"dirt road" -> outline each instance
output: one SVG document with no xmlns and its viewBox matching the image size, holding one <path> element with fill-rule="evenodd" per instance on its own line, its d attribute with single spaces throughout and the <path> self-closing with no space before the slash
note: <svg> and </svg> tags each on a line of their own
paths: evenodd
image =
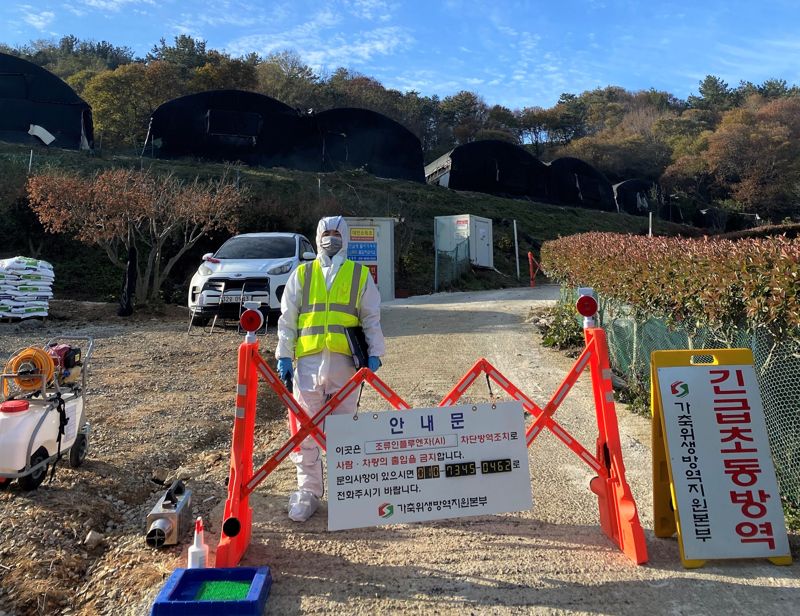
<svg viewBox="0 0 800 616">
<path fill-rule="evenodd" d="M 599 531 L 596 497 L 588 490 L 591 470 L 550 434 L 541 434 L 530 451 L 534 509 L 529 512 L 327 533 L 325 503 L 311 521 L 299 526 L 286 518 L 286 500 L 294 485 L 294 469 L 286 462 L 255 492 L 253 540 L 243 564 L 271 566 L 274 582 L 267 614 L 553 614 L 655 614 L 792 613 L 800 600 L 800 570 L 751 561 L 716 563 L 692 572 L 681 568 L 676 540 L 656 539 L 652 533 L 649 420 L 632 415 L 619 405 L 618 414 L 627 474 L 647 536 L 650 563 L 639 568 L 627 560 Z M 96 335 L 98 346 L 90 390 L 93 449 L 84 469 L 61 471 L 54 482 L 29 495 L 12 488 L 0 496 L 0 610 L 16 613 L 144 614 L 163 578 L 185 562 L 185 546 L 156 551 L 144 546 L 142 520 L 162 490 L 149 479 L 157 468 L 181 472 L 195 492 L 195 512 L 206 517 L 213 543 L 218 538 L 230 435 L 236 347 L 240 338 L 233 332 L 187 338 L 181 311 L 160 318 L 117 319 L 108 308 L 86 318 L 86 305 L 64 308 L 65 321 L 52 321 L 43 329 L 6 329 L 0 339 L 0 359 L 19 347 L 65 330 Z M 558 296 L 556 287 L 415 297 L 384 305 L 383 319 L 389 353 L 379 375 L 413 406 L 434 406 L 480 356 L 486 358 L 541 405 L 548 399 L 573 363 L 561 354 L 541 347 L 533 326 L 525 321 L 532 307 L 549 303 Z M 556 418 L 592 451 L 596 432 L 589 382 L 583 377 L 559 408 Z M 259 410 L 256 443 L 262 457 L 278 447 L 286 437 L 283 413 L 274 397 L 266 394 Z M 107 540 L 93 551 L 80 544 L 89 528 L 104 532 Z M 470 389 L 470 401 L 491 399 L 482 379 Z M 366 388 L 361 409 L 386 408 Z M 262 347 L 274 349 L 274 337 L 269 336 Z"/>
</svg>

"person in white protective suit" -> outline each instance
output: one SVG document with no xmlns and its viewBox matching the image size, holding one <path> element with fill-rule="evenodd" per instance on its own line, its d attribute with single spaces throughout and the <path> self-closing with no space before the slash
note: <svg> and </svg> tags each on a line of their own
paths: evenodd
<svg viewBox="0 0 800 616">
<path fill-rule="evenodd" d="M 380 323 L 380 295 L 367 267 L 347 259 L 348 229 L 345 220 L 340 216 L 322 218 L 318 224 L 316 238 L 318 254 L 314 261 L 303 264 L 292 273 L 285 287 L 281 302 L 281 314 L 278 324 L 278 344 L 275 355 L 278 361 L 278 373 L 283 381 L 293 377 L 295 397 L 311 417 L 352 377 L 357 369 L 344 331 L 346 327 L 362 326 L 368 349 L 368 367 L 374 372 L 380 367 L 385 345 Z M 302 523 L 313 515 L 323 494 L 323 471 L 320 449 L 312 437 L 308 437 L 290 457 L 297 467 L 298 490 L 289 498 L 289 518 Z M 355 413 L 357 404 L 357 391 L 336 407 L 335 414 Z M 292 368 L 292 359 L 296 359 L 296 373 Z"/>
</svg>

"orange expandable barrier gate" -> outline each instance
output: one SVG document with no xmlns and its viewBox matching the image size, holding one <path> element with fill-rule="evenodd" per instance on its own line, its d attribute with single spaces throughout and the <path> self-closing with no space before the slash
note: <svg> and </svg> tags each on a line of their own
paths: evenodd
<svg viewBox="0 0 800 616">
<path fill-rule="evenodd" d="M 530 278 L 530 287 L 535 287 L 535 278 L 537 274 L 541 269 L 540 263 L 536 261 L 532 252 L 530 250 L 528 253 L 529 266 Z"/>
<path fill-rule="evenodd" d="M 526 441 L 529 448 L 544 428 L 548 429 L 597 474 L 590 482 L 590 489 L 597 495 L 601 528 L 628 558 L 640 565 L 648 561 L 646 543 L 634 498 L 625 478 L 625 471 L 620 443 L 617 418 L 613 398 L 613 390 L 605 331 L 598 327 L 585 328 L 585 348 L 575 362 L 572 369 L 543 409 L 538 406 L 485 359 L 480 359 L 438 405 L 453 406 L 483 372 L 514 399 L 520 401 L 524 409 L 535 418 L 526 431 Z M 592 454 L 552 417 L 555 412 L 587 366 L 590 371 L 598 428 L 596 455 Z"/>
<path fill-rule="evenodd" d="M 526 431 L 526 443 L 529 448 L 543 429 L 548 429 L 597 474 L 590 482 L 590 490 L 597 495 L 601 528 L 629 559 L 640 565 L 647 561 L 646 544 L 635 501 L 626 480 L 614 403 L 607 344 L 604 329 L 590 326 L 585 331 L 585 348 L 562 383 L 542 409 L 485 359 L 480 359 L 439 403 L 440 408 L 455 405 L 482 372 L 522 405 L 534 420 Z M 252 518 L 248 495 L 306 438 L 311 435 L 324 450 L 327 441 L 320 425 L 361 383 L 369 383 L 396 410 L 410 409 L 409 405 L 369 369 L 362 368 L 311 418 L 307 414 L 258 352 L 258 340 L 240 345 L 236 405 L 227 500 L 225 506 L 221 538 L 216 553 L 215 567 L 232 567 L 239 563 L 250 542 Z M 286 405 L 294 422 L 293 435 L 254 473 L 252 460 L 258 373 Z M 594 455 L 588 450 L 552 417 L 587 366 L 591 376 L 598 429 Z"/>
<path fill-rule="evenodd" d="M 368 383 L 396 409 L 406 409 L 411 408 L 394 391 L 372 372 L 365 368 L 359 370 L 312 418 L 306 413 L 258 351 L 258 339 L 240 344 L 238 356 L 238 379 L 227 499 L 225 504 L 221 537 L 216 551 L 215 568 L 234 567 L 239 563 L 250 542 L 252 523 L 252 511 L 249 505 L 249 494 L 306 438 L 311 435 L 322 448 L 326 450 L 326 441 L 324 433 L 320 427 L 326 416 L 330 414 L 363 382 Z M 287 406 L 290 415 L 300 425 L 282 447 L 254 472 L 252 459 L 258 379 L 258 373 L 264 378 L 269 386 Z"/>
</svg>

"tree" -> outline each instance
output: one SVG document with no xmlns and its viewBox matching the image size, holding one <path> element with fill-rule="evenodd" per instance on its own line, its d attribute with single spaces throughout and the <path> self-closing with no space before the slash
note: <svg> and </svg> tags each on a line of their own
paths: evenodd
<svg viewBox="0 0 800 616">
<path fill-rule="evenodd" d="M 541 155 L 543 146 L 547 139 L 548 116 L 548 112 L 541 107 L 528 107 L 517 112 L 517 123 L 520 128 L 521 138 L 522 142 L 533 146 L 533 152 L 536 157 Z"/>
<path fill-rule="evenodd" d="M 579 113 L 582 113 L 585 124 L 585 134 L 591 134 L 610 129 L 616 126 L 622 117 L 630 108 L 631 94 L 622 88 L 614 86 L 609 86 L 582 93 L 578 98 L 571 95 L 562 95 L 560 101 L 562 105 L 573 105 Z M 576 108 L 579 103 L 583 109 Z"/>
<path fill-rule="evenodd" d="M 483 139 L 492 138 L 508 141 L 515 144 L 519 144 L 521 140 L 521 133 L 517 118 L 513 111 L 501 105 L 494 105 L 488 111 L 486 121 L 483 129 L 479 133 L 478 137 Z M 495 135 L 489 138 L 489 134 Z"/>
<path fill-rule="evenodd" d="M 196 92 L 218 89 L 229 89 L 256 90 L 258 85 L 258 78 L 255 62 L 234 58 L 212 50 L 208 55 L 209 61 L 194 70 L 188 85 L 189 90 Z"/>
<path fill-rule="evenodd" d="M 472 92 L 466 91 L 461 91 L 456 94 L 443 99 L 440 106 L 442 120 L 449 126 L 452 133 L 454 145 L 461 145 L 475 140 L 477 134 L 484 126 L 488 113 L 487 105 L 480 96 Z"/>
<path fill-rule="evenodd" d="M 258 81 L 258 89 L 263 93 L 279 100 L 292 107 L 305 109 L 316 108 L 319 101 L 319 78 L 310 67 L 305 64 L 297 53 L 289 50 L 271 54 L 258 64 L 256 69 Z"/>
<path fill-rule="evenodd" d="M 673 95 L 665 91 L 660 91 L 652 88 L 648 90 L 644 90 L 634 93 L 632 97 L 631 104 L 634 108 L 642 106 L 652 107 L 661 112 L 681 112 L 686 109 L 686 103 Z"/>
<path fill-rule="evenodd" d="M 98 73 L 97 71 L 90 69 L 83 69 L 69 76 L 66 80 L 67 84 L 73 88 L 79 96 L 83 96 L 83 92 L 88 84 Z"/>
<path fill-rule="evenodd" d="M 13 49 L 6 46 L 0 50 L 23 58 L 43 67 L 64 79 L 84 70 L 98 72 L 115 69 L 122 65 L 127 64 L 133 61 L 133 51 L 126 47 L 117 47 L 106 41 L 97 42 L 89 40 L 82 40 L 72 35 L 62 37 L 57 43 L 51 40 L 38 40 Z"/>
<path fill-rule="evenodd" d="M 740 100 L 744 100 L 754 95 L 759 95 L 759 87 L 752 82 L 741 80 L 736 90 L 738 96 Z"/>
<path fill-rule="evenodd" d="M 673 153 L 672 158 L 676 160 L 686 154 L 693 154 L 697 152 L 696 143 L 701 134 L 712 132 L 716 123 L 712 113 L 697 109 L 689 109 L 677 116 L 666 114 L 660 117 L 653 125 L 652 129 L 655 137 L 667 143 L 671 148 Z"/>
<path fill-rule="evenodd" d="M 657 180 L 670 162 L 671 150 L 667 145 L 646 135 L 623 131 L 603 131 L 605 132 L 575 140 L 559 150 L 559 155 L 578 157 L 590 163 L 612 179 L 618 181 L 634 178 Z"/>
<path fill-rule="evenodd" d="M 798 95 L 798 90 L 797 86 L 789 87 L 785 79 L 767 79 L 758 88 L 759 94 L 766 99 L 773 99 Z"/>
<path fill-rule="evenodd" d="M 586 104 L 574 94 L 563 93 L 548 115 L 547 131 L 552 142 L 563 144 L 567 144 L 573 139 L 579 138 L 587 134 L 586 113 Z"/>
<path fill-rule="evenodd" d="M 439 100 L 437 96 L 429 97 L 421 96 L 415 91 L 410 91 L 401 96 L 398 113 L 403 119 L 402 123 L 420 139 L 422 147 L 426 160 L 435 154 L 434 158 L 446 152 L 450 145 L 447 135 L 443 133 L 440 118 Z"/>
<path fill-rule="evenodd" d="M 687 99 L 688 106 L 692 108 L 708 110 L 716 113 L 720 113 L 732 108 L 738 103 L 738 97 L 736 91 L 732 90 L 725 81 L 716 76 L 708 75 L 700 82 L 699 89 L 699 96 L 692 95 Z"/>
<path fill-rule="evenodd" d="M 26 183 L 29 205 L 49 233 L 71 232 L 82 244 L 102 246 L 112 263 L 123 270 L 130 246 L 134 246 L 139 256 L 136 298 L 139 303 L 158 301 L 161 286 L 180 257 L 204 236 L 216 229 L 235 231 L 239 205 L 244 195 L 224 177 L 216 181 L 184 183 L 172 176 L 158 176 L 148 171 L 116 169 L 102 172 L 90 178 L 59 172 L 31 176 Z M 168 255 L 168 247 L 175 251 Z"/>
<path fill-rule="evenodd" d="M 85 98 L 92 107 L 95 128 L 102 137 L 103 147 L 140 147 L 145 138 L 151 114 L 161 104 L 186 92 L 186 86 L 178 67 L 167 62 L 155 61 L 146 65 L 139 63 L 125 65 L 113 71 L 105 71 L 92 78 L 85 86 L 84 93 Z"/>
<path fill-rule="evenodd" d="M 684 120 L 691 129 L 684 138 L 679 137 L 674 125 L 670 124 L 670 133 L 679 145 L 671 143 L 673 150 L 673 161 L 667 168 L 661 178 L 661 184 L 668 196 L 674 198 L 678 203 L 682 202 L 693 205 L 709 205 L 713 197 L 714 185 L 714 178 L 709 166 L 706 154 L 709 139 L 713 130 L 702 128 L 707 124 L 696 119 L 708 113 L 697 110 L 688 110 L 677 120 Z M 670 123 L 669 119 L 661 122 Z"/>
<path fill-rule="evenodd" d="M 144 90 L 146 66 L 139 64 L 130 64 L 111 71 L 105 71 L 91 78 L 84 88 L 84 97 L 92 107 L 96 139 L 105 147 L 116 147 L 125 145 L 136 146 L 143 140 L 149 111 L 149 107 L 142 99 L 140 93 Z"/>
<path fill-rule="evenodd" d="M 655 127 L 662 118 L 674 117 L 671 113 L 658 110 L 657 108 L 650 106 L 643 106 L 633 108 L 621 117 L 618 124 L 615 128 L 616 132 L 639 135 L 651 138 L 655 136 Z"/>
<path fill-rule="evenodd" d="M 192 71 L 206 64 L 209 58 L 206 49 L 206 41 L 194 38 L 188 35 L 182 34 L 175 37 L 173 45 L 168 45 L 162 37 L 158 45 L 154 45 L 150 53 L 146 57 L 146 62 L 161 61 L 168 62 L 180 68 L 186 77 Z"/>
<path fill-rule="evenodd" d="M 323 105 L 328 108 L 339 107 L 362 107 L 383 114 L 399 122 L 403 121 L 400 111 L 402 95 L 399 91 L 385 88 L 378 80 L 340 67 L 324 83 L 322 89 Z"/>
<path fill-rule="evenodd" d="M 795 191 L 800 182 L 800 100 L 796 97 L 775 99 L 758 109 L 743 108 L 731 110 L 724 115 L 718 129 L 710 136 L 706 158 L 709 167 L 719 182 L 727 187 L 732 198 L 743 208 L 755 212 L 767 219 L 778 220 L 795 210 Z"/>
</svg>

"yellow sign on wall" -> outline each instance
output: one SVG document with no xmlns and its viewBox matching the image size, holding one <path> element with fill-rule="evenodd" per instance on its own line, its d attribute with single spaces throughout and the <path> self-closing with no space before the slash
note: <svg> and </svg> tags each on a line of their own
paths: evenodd
<svg viewBox="0 0 800 616">
<path fill-rule="evenodd" d="M 790 565 L 791 559 L 780 496 L 767 438 L 766 424 L 751 351 L 747 349 L 705 349 L 701 351 L 657 351 L 651 354 L 651 384 L 654 521 L 656 537 L 670 537 L 677 532 L 682 563 L 687 568 L 700 567 L 709 559 L 748 558 L 767 558 L 775 564 Z"/>
<path fill-rule="evenodd" d="M 375 227 L 355 227 L 350 229 L 350 240 L 358 242 L 375 242 Z"/>
</svg>

